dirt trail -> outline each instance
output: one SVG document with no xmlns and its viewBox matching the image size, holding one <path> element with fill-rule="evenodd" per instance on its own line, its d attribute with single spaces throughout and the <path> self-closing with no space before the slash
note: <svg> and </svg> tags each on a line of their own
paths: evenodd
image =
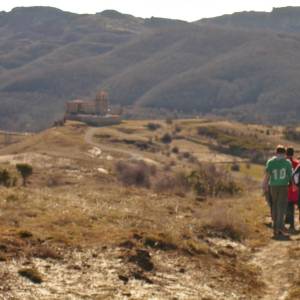
<svg viewBox="0 0 300 300">
<path fill-rule="evenodd" d="M 94 140 L 94 136 L 97 132 L 100 129 L 96 127 L 92 127 L 88 128 L 85 134 L 84 139 L 86 143 L 91 145 L 95 147 L 99 147 L 102 150 L 111 153 L 116 153 L 123 154 L 130 157 L 130 158 L 139 160 L 143 160 L 147 162 L 155 164 L 159 164 L 158 162 L 148 158 L 144 156 L 139 153 L 135 152 L 132 150 L 121 149 L 121 148 L 114 145 L 113 146 L 102 143 L 96 142 Z"/>
<path fill-rule="evenodd" d="M 289 252 L 290 249 L 298 244 L 300 239 L 299 237 L 292 237 L 291 241 L 279 241 L 271 240 L 268 245 L 263 248 L 258 252 L 254 255 L 253 263 L 261 268 L 262 272 L 262 278 L 266 285 L 265 293 L 261 299 L 266 300 L 283 300 L 287 298 L 289 289 L 295 279 L 295 274 L 297 274 L 298 269 L 298 265 L 297 260 L 290 257 Z"/>
</svg>

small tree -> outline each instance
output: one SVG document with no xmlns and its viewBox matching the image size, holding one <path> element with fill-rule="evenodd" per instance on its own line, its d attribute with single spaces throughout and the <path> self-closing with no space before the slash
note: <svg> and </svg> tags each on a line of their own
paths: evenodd
<svg viewBox="0 0 300 300">
<path fill-rule="evenodd" d="M 24 163 L 19 163 L 21 164 L 17 164 L 16 167 L 18 171 L 21 175 L 23 180 L 23 186 L 26 186 L 28 177 L 30 177 L 32 175 L 33 171 L 33 169 L 31 165 Z"/>
</svg>

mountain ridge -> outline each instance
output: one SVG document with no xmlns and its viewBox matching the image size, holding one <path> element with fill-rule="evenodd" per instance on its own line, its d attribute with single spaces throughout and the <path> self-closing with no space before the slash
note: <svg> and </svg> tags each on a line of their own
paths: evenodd
<svg viewBox="0 0 300 300">
<path fill-rule="evenodd" d="M 57 118 L 62 117 L 65 102 L 75 97 L 92 97 L 98 89 L 104 88 L 109 92 L 111 103 L 148 108 L 166 109 L 180 113 L 214 113 L 236 118 L 248 122 L 259 120 L 266 123 L 288 123 L 296 120 L 295 112 L 300 112 L 300 105 L 296 102 L 300 91 L 296 78 L 300 75 L 300 67 L 294 62 L 299 60 L 300 38 L 296 18 L 284 23 L 289 15 L 300 15 L 300 8 L 275 9 L 270 13 L 246 12 L 188 23 L 184 21 L 159 18 L 143 19 L 111 10 L 107 10 L 93 15 L 68 13 L 54 8 L 38 7 L 34 8 L 17 8 L 0 16 L 0 117 L 0 128 L 15 130 L 37 130 L 47 127 Z M 263 21 L 257 23 L 253 18 L 265 20 L 266 16 L 278 19 L 276 27 L 272 28 Z M 287 120 L 278 117 L 278 113 L 287 116 Z M 268 103 L 269 112 L 265 107 L 264 103 Z M 10 119 L 19 120 L 11 123 Z M 253 26 L 247 25 L 252 22 Z"/>
</svg>

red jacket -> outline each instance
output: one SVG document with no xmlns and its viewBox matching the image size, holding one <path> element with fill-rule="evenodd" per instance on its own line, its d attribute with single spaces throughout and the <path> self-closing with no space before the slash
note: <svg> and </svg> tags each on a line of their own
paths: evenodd
<svg viewBox="0 0 300 300">
<path fill-rule="evenodd" d="M 288 193 L 288 200 L 289 202 L 298 203 L 298 187 L 293 183 L 289 186 Z M 288 159 L 291 161 L 293 170 L 293 172 L 300 163 L 298 160 L 291 158 Z"/>
</svg>

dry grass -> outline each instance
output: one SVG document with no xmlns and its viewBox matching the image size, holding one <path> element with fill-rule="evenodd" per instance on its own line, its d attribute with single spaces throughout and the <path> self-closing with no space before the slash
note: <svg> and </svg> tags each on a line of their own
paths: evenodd
<svg viewBox="0 0 300 300">
<path fill-rule="evenodd" d="M 196 201 L 194 193 L 189 193 L 185 175 L 195 168 L 195 164 L 185 159 L 180 162 L 174 153 L 168 158 L 162 154 L 136 150 L 131 152 L 145 158 L 154 159 L 158 162 L 155 173 L 147 163 L 135 160 L 126 155 L 115 174 L 115 166 L 120 159 L 116 151 L 112 153 L 104 149 L 101 157 L 89 157 L 86 152 L 92 147 L 84 143 L 84 135 L 86 128 L 74 123 L 64 128 L 52 129 L 6 149 L 6 154 L 13 152 L 34 151 L 38 158 L 32 162 L 35 171 L 27 188 L 15 187 L 11 189 L 0 187 L 0 228 L 2 235 L 0 242 L 0 257 L 6 260 L 16 257 L 39 257 L 43 259 L 59 259 L 64 256 L 64 251 L 70 248 L 80 248 L 128 246 L 133 247 L 133 251 L 144 249 L 148 251 L 162 251 L 171 255 L 183 257 L 188 260 L 192 258 L 202 266 L 215 267 L 224 277 L 232 276 L 237 280 L 247 281 L 244 276 L 255 276 L 247 267 L 244 260 L 232 267 L 235 253 L 223 254 L 226 249 L 218 249 L 219 252 L 212 251 L 210 245 L 205 240 L 209 235 L 215 237 L 220 236 L 226 239 L 234 239 L 250 246 L 262 243 L 269 234 L 263 224 L 267 209 L 261 197 L 251 190 L 251 194 L 227 195 L 223 194 L 218 198 L 210 196 L 203 202 Z M 155 132 L 150 131 L 145 127 L 147 121 L 126 122 L 126 129 L 121 131 L 116 128 L 101 128 L 96 132 L 103 136 L 95 139 L 106 145 L 109 139 L 127 135 L 137 135 L 146 140 L 158 133 L 158 139 L 166 130 L 165 123 Z M 181 140 L 180 151 L 194 153 L 195 144 Z M 96 170 L 101 167 L 109 170 L 109 174 L 101 174 Z M 188 130 L 187 126 L 180 123 L 181 133 L 185 134 Z M 122 149 L 131 149 L 127 144 L 117 144 Z M 237 179 L 244 174 L 242 168 Z M 113 156 L 111 160 L 105 159 L 109 155 Z M 41 158 L 45 159 L 45 163 L 41 165 Z M 216 174 L 208 169 L 207 173 Z M 44 139 L 44 145 L 39 139 Z M 255 166 L 251 171 L 256 171 Z M 174 146 L 173 141 L 170 148 Z"/>
<path fill-rule="evenodd" d="M 208 235 L 221 237 L 222 238 L 229 238 L 233 240 L 240 241 L 245 240 L 249 235 L 250 230 L 249 225 L 244 222 L 243 215 L 239 215 L 237 212 L 232 209 L 227 207 L 226 208 L 217 208 L 211 212 L 210 219 L 205 226 Z"/>
<path fill-rule="evenodd" d="M 292 284 L 293 285 L 289 288 L 287 298 L 286 296 L 286 300 L 296 300 L 300 299 L 300 274 L 299 272 L 295 274 L 293 274 L 294 276 L 293 282 L 291 282 Z M 295 258 L 294 255 L 293 258 Z"/>
</svg>

